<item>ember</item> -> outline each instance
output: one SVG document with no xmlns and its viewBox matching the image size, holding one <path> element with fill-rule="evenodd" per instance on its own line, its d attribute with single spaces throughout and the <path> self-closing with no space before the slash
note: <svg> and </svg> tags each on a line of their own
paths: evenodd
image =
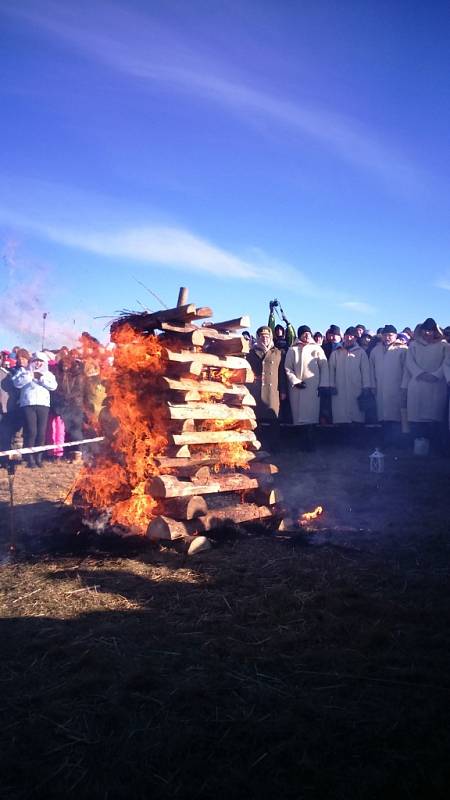
<svg viewBox="0 0 450 800">
<path fill-rule="evenodd" d="M 316 519 L 323 514 L 323 506 L 317 506 L 314 510 L 310 512 L 306 512 L 301 515 L 299 519 L 299 524 L 301 525 L 313 520 Z"/>
</svg>

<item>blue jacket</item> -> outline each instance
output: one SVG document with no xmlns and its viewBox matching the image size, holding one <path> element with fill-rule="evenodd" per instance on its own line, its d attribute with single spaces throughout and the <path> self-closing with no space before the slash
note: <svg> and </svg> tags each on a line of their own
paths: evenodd
<svg viewBox="0 0 450 800">
<path fill-rule="evenodd" d="M 44 370 L 38 379 L 34 377 L 34 372 L 27 368 L 21 367 L 15 373 L 11 379 L 15 387 L 20 390 L 19 405 L 22 407 L 36 405 L 50 407 L 50 391 L 56 390 L 57 384 L 55 376 L 47 369 Z"/>
</svg>

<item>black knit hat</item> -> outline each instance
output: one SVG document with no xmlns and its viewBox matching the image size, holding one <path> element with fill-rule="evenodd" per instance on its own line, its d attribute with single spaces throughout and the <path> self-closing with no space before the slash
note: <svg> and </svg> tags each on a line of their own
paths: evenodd
<svg viewBox="0 0 450 800">
<path fill-rule="evenodd" d="M 355 326 L 350 326 L 345 330 L 345 334 L 343 335 L 350 335 L 355 336 L 357 335 L 357 331 Z"/>
<path fill-rule="evenodd" d="M 298 338 L 299 338 L 306 332 L 310 332 L 308 333 L 312 334 L 311 328 L 310 327 L 306 325 L 303 325 L 298 328 L 297 333 Z"/>
<path fill-rule="evenodd" d="M 383 335 L 384 334 L 392 333 L 397 334 L 397 330 L 395 327 L 395 326 L 387 324 L 388 325 L 385 325 L 382 331 Z"/>
<path fill-rule="evenodd" d="M 330 334 L 341 335 L 341 331 L 338 325 L 332 324 L 329 328 L 327 332 L 328 333 Z"/>
</svg>

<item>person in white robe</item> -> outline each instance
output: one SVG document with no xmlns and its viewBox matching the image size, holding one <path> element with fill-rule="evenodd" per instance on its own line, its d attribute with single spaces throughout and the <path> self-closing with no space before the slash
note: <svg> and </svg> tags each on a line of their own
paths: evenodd
<svg viewBox="0 0 450 800">
<path fill-rule="evenodd" d="M 447 390 L 447 385 L 444 373 L 444 364 L 446 360 L 449 347 L 434 319 L 428 317 L 424 322 L 416 327 L 413 340 L 408 347 L 405 363 L 404 377 L 402 383 L 407 393 L 407 417 L 414 437 L 424 437 L 431 440 L 436 450 L 440 449 L 441 445 L 442 427 L 446 410 Z"/>
<path fill-rule="evenodd" d="M 319 422 L 320 396 L 323 390 L 329 393 L 329 378 L 328 363 L 322 347 L 316 344 L 313 339 L 311 330 L 308 326 L 304 325 L 298 328 L 297 334 L 298 338 L 288 350 L 285 359 L 285 368 L 289 390 L 289 397 L 294 425 L 298 426 L 313 426 Z M 306 449 L 312 449 L 312 427 L 308 428 L 307 434 L 308 440 Z"/>
<path fill-rule="evenodd" d="M 408 345 L 400 338 L 394 325 L 384 325 L 381 335 L 381 340 L 370 353 L 371 385 L 376 398 L 377 414 L 378 420 L 383 426 L 384 445 L 389 445 L 399 440 L 400 426 L 402 420 L 401 405 L 401 390 Z"/>
<path fill-rule="evenodd" d="M 343 341 L 343 347 L 332 352 L 329 360 L 330 384 L 332 399 L 333 424 L 365 423 L 365 415 L 361 403 L 361 396 L 370 394 L 370 371 L 368 358 L 364 350 L 358 345 L 356 328 L 352 326 L 345 331 Z"/>
</svg>

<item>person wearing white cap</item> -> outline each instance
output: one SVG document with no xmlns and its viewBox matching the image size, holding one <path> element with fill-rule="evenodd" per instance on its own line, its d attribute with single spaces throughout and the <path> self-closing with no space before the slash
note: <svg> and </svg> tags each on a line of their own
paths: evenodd
<svg viewBox="0 0 450 800">
<path fill-rule="evenodd" d="M 56 389 L 56 377 L 48 370 L 48 357 L 44 352 L 38 351 L 32 355 L 27 366 L 18 368 L 12 379 L 14 386 L 20 390 L 19 402 L 24 418 L 24 447 L 33 447 L 45 444 L 45 439 L 50 403 L 50 392 Z M 27 456 L 27 463 L 30 468 L 42 467 L 42 453 Z"/>
</svg>

